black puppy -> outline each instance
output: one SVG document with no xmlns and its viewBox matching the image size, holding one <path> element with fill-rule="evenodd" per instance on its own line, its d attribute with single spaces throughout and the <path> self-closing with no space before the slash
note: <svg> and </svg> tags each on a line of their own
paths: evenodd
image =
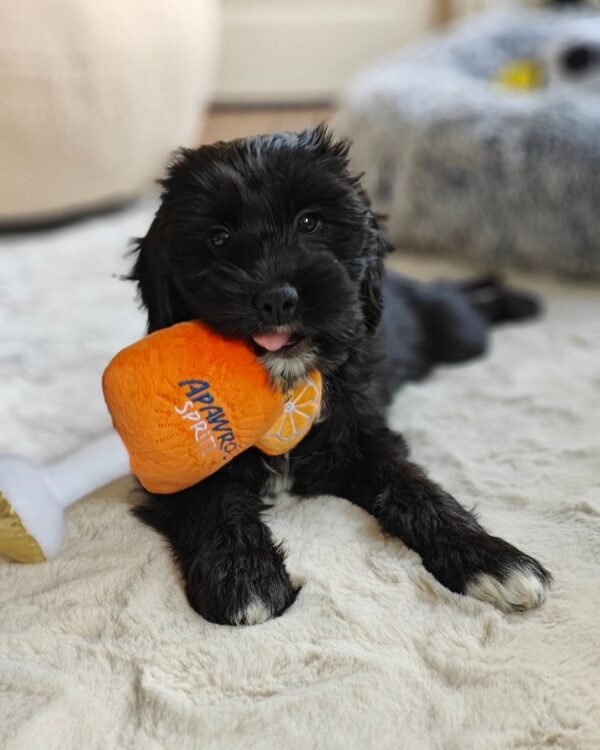
<svg viewBox="0 0 600 750">
<path fill-rule="evenodd" d="M 470 513 L 407 458 L 406 443 L 386 425 L 386 406 L 395 389 L 407 380 L 423 377 L 436 363 L 462 361 L 484 352 L 490 323 L 528 317 L 538 310 L 534 300 L 491 281 L 463 285 L 446 282 L 423 284 L 384 273 L 383 258 L 389 248 L 357 178 L 348 169 L 347 144 L 336 142 L 323 126 L 296 134 L 276 134 L 180 151 L 163 182 L 162 202 L 146 237 L 138 241 L 133 276 L 148 314 L 149 331 L 198 318 L 223 336 L 245 340 L 256 349 L 277 387 L 286 390 L 316 366 L 324 377 L 324 408 L 321 418 L 301 444 L 285 457 L 270 458 L 251 448 L 203 482 L 173 496 L 148 496 L 135 514 L 167 537 L 182 572 L 190 605 L 207 619 L 217 623 L 252 624 L 283 613 L 296 596 L 285 566 L 284 556 L 261 517 L 264 496 L 283 486 L 300 496 L 332 494 L 347 498 L 376 516 L 385 532 L 395 535 L 421 555 L 425 567 L 450 590 L 489 601 L 506 611 L 523 610 L 539 605 L 544 599 L 551 575 L 535 560 L 499 538 L 490 536 Z"/>
</svg>

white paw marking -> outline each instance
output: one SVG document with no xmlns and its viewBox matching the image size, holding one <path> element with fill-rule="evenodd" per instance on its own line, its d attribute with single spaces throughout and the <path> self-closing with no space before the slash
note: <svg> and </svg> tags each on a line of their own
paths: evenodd
<svg viewBox="0 0 600 750">
<path fill-rule="evenodd" d="M 545 601 L 549 585 L 541 579 L 532 571 L 524 567 L 518 567 L 513 569 L 507 577 L 502 581 L 488 574 L 479 574 L 467 585 L 466 593 L 471 596 L 490 603 L 506 612 L 523 611 L 537 607 Z"/>
<path fill-rule="evenodd" d="M 233 624 L 238 625 L 251 625 L 262 624 L 272 617 L 272 613 L 270 610 L 264 603 L 257 599 L 255 599 L 244 609 L 240 610 L 232 619 Z"/>
</svg>

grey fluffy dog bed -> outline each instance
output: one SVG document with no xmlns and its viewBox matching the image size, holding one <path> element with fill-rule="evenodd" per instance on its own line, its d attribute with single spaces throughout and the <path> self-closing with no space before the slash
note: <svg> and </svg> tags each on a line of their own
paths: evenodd
<svg viewBox="0 0 600 750">
<path fill-rule="evenodd" d="M 600 16 L 592 11 L 536 11 L 487 14 L 425 44 L 384 61 L 355 79 L 349 86 L 333 124 L 338 133 L 352 138 L 354 168 L 365 173 L 365 184 L 377 210 L 388 215 L 392 240 L 405 246 L 467 257 L 492 266 L 516 265 L 583 275 L 600 275 Z M 499 85 L 496 74 L 515 60 L 535 60 L 544 83 L 533 91 L 518 90 Z"/>
</svg>

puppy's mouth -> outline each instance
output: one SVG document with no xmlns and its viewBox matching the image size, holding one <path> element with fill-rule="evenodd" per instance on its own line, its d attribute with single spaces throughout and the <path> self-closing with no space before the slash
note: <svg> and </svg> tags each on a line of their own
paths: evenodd
<svg viewBox="0 0 600 750">
<path fill-rule="evenodd" d="M 266 330 L 258 331 L 249 338 L 256 354 L 267 371 L 275 387 L 285 394 L 299 383 L 305 380 L 306 376 L 316 365 L 316 353 L 313 341 L 307 336 L 305 331 L 298 326 L 277 326 Z"/>
<path fill-rule="evenodd" d="M 252 335 L 252 341 L 257 354 L 262 355 L 284 355 L 286 356 L 298 354 L 304 349 L 307 342 L 306 336 L 301 332 L 286 326 L 287 327 L 280 327 L 268 332 L 262 332 Z"/>
</svg>

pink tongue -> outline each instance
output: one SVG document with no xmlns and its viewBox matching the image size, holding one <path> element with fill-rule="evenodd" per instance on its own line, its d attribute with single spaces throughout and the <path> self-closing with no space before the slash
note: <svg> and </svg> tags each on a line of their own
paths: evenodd
<svg viewBox="0 0 600 750">
<path fill-rule="evenodd" d="M 290 342 L 291 337 L 291 333 L 266 333 L 264 334 L 259 334 L 252 336 L 255 343 L 268 351 L 274 352 L 279 350 L 284 346 Z"/>
</svg>

